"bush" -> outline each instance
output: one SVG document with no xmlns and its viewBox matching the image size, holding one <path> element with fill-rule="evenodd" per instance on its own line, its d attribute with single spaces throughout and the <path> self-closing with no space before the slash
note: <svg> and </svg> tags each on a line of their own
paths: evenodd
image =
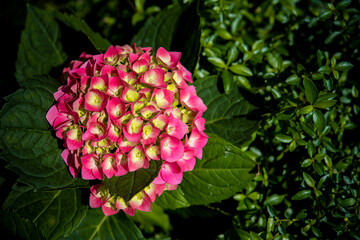
<svg viewBox="0 0 360 240">
<path fill-rule="evenodd" d="M 360 22 L 360 3 L 348 0 L 326 2 L 318 0 L 212 1 L 174 1 L 170 3 L 137 1 L 124 3 L 97 1 L 70 1 L 62 5 L 49 2 L 43 6 L 27 5 L 27 15 L 21 36 L 15 68 L 8 76 L 16 79 L 8 89 L 14 89 L 18 83 L 22 88 L 9 96 L 0 113 L 1 157 L 6 160 L 7 168 L 2 170 L 2 227 L 17 238 L 46 239 L 68 238 L 87 239 L 95 236 L 107 239 L 139 239 L 143 238 L 178 239 L 360 239 L 360 179 L 359 102 Z M 137 212 L 133 218 L 120 213 L 106 218 L 100 210 L 88 209 L 89 183 L 81 179 L 71 177 L 61 157 L 62 143 L 58 143 L 45 119 L 46 112 L 53 103 L 52 94 L 60 84 L 56 80 L 67 60 L 76 58 L 82 52 L 106 51 L 110 43 L 122 45 L 135 42 L 139 46 L 156 48 L 163 47 L 169 50 L 182 52 L 181 62 L 193 75 L 195 88 L 208 109 L 204 114 L 206 131 L 210 139 L 204 150 L 203 160 L 197 160 L 194 171 L 184 173 L 184 178 L 177 190 L 164 192 L 154 203 L 152 213 Z M 66 13 L 67 6 L 74 9 L 77 15 Z"/>
</svg>

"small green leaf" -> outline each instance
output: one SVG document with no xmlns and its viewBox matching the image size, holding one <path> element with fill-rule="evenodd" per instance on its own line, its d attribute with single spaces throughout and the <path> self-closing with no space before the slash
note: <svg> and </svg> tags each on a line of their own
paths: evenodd
<svg viewBox="0 0 360 240">
<path fill-rule="evenodd" d="M 311 159 L 306 159 L 302 162 L 301 167 L 304 168 L 305 168 L 311 165 L 313 162 Z"/>
<path fill-rule="evenodd" d="M 330 10 L 324 12 L 319 16 L 319 20 L 324 21 L 330 18 L 331 17 L 333 12 Z"/>
<path fill-rule="evenodd" d="M 223 29 L 219 29 L 217 30 L 216 31 L 216 35 L 217 35 L 221 38 L 227 40 L 233 39 L 232 38 L 231 32 L 230 34 L 227 30 Z"/>
<path fill-rule="evenodd" d="M 322 234 L 320 230 L 320 229 L 315 226 L 312 226 L 311 229 L 315 236 L 319 238 L 323 237 L 322 236 Z"/>
<path fill-rule="evenodd" d="M 351 0 L 343 0 L 339 2 L 336 4 L 336 9 L 339 10 L 343 10 L 351 4 Z"/>
<path fill-rule="evenodd" d="M 267 221 L 267 232 L 271 232 L 274 231 L 274 226 L 275 226 L 274 222 L 274 218 L 270 217 L 269 217 Z"/>
<path fill-rule="evenodd" d="M 236 43 L 234 44 L 233 45 L 230 49 L 229 49 L 227 57 L 227 65 L 228 65 L 236 60 L 237 60 L 237 59 L 239 55 L 239 51 Z"/>
<path fill-rule="evenodd" d="M 223 59 L 216 57 L 209 57 L 208 60 L 210 63 L 218 67 L 222 68 L 226 68 L 226 65 Z"/>
<path fill-rule="evenodd" d="M 338 100 L 326 100 L 322 101 L 316 101 L 314 105 L 314 107 L 322 109 L 326 109 L 331 107 L 335 105 L 337 101 Z"/>
<path fill-rule="evenodd" d="M 312 140 L 308 141 L 306 145 L 309 156 L 312 158 L 316 152 L 316 149 L 312 141 L 310 141 Z"/>
<path fill-rule="evenodd" d="M 293 138 L 289 136 L 283 134 L 279 134 L 274 137 L 279 141 L 284 143 L 288 143 L 292 142 Z"/>
<path fill-rule="evenodd" d="M 301 219 L 301 220 L 306 218 L 307 216 L 307 211 L 306 213 L 307 209 L 302 209 L 296 216 L 297 219 Z M 311 191 L 310 190 L 306 190 L 306 191 L 310 191 L 311 194 Z M 301 200 L 300 198 L 299 200 Z"/>
<path fill-rule="evenodd" d="M 245 66 L 240 64 L 234 64 L 236 65 L 231 65 L 229 68 L 231 71 L 235 73 L 243 76 L 247 76 L 248 77 L 253 76 L 253 74 L 251 70 Z"/>
<path fill-rule="evenodd" d="M 277 75 L 274 73 L 268 73 L 264 74 L 263 78 L 266 79 L 271 79 L 275 77 Z"/>
<path fill-rule="evenodd" d="M 300 114 L 308 114 L 313 111 L 313 106 L 311 105 L 307 105 L 309 106 L 302 107 L 299 111 Z"/>
<path fill-rule="evenodd" d="M 305 89 L 305 94 L 307 101 L 311 104 L 312 104 L 317 100 L 318 96 L 318 91 L 314 83 L 311 79 L 307 78 L 306 77 L 303 81 L 303 82 Z"/>
<path fill-rule="evenodd" d="M 265 200 L 264 204 L 265 203 L 267 205 L 277 205 L 281 203 L 284 199 L 285 195 L 282 195 L 274 194 L 270 196 Z"/>
<path fill-rule="evenodd" d="M 324 115 L 319 111 L 320 110 L 314 109 L 313 114 L 313 121 L 317 129 L 321 132 L 325 129 L 325 119 Z"/>
<path fill-rule="evenodd" d="M 328 66 L 323 66 L 319 68 L 318 71 L 320 73 L 330 74 L 331 70 L 332 69 Z"/>
<path fill-rule="evenodd" d="M 292 197 L 292 200 L 302 200 L 306 199 L 311 196 L 311 190 L 302 190 L 298 192 Z"/>
<path fill-rule="evenodd" d="M 292 85 L 296 85 L 300 83 L 300 78 L 295 74 L 291 75 L 291 76 L 287 78 L 285 82 L 288 84 Z"/>
<path fill-rule="evenodd" d="M 308 173 L 303 172 L 303 177 L 308 186 L 313 187 L 315 187 L 315 182 L 313 178 L 312 179 L 311 175 L 307 174 Z"/>
<path fill-rule="evenodd" d="M 354 65 L 348 62 L 344 61 L 339 63 L 338 63 L 335 68 L 335 70 L 342 71 L 347 71 L 354 67 Z"/>
<path fill-rule="evenodd" d="M 343 207 L 349 207 L 353 206 L 356 202 L 357 201 L 353 198 L 349 198 L 347 199 L 342 200 L 338 203 Z"/>
<path fill-rule="evenodd" d="M 233 75 L 230 71 L 226 70 L 225 69 L 222 73 L 221 78 L 222 76 L 223 85 L 225 93 L 228 94 L 232 91 L 234 81 L 233 80 Z"/>
<path fill-rule="evenodd" d="M 267 206 L 267 210 L 271 218 L 272 217 L 276 217 L 277 215 L 276 210 L 270 205 L 265 205 Z"/>
</svg>

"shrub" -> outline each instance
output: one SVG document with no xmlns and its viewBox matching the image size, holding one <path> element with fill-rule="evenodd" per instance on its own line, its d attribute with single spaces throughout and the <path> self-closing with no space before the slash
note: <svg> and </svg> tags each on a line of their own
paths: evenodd
<svg viewBox="0 0 360 240">
<path fill-rule="evenodd" d="M 360 24 L 360 6 L 358 2 L 346 0 L 328 2 L 319 0 L 211 1 L 194 0 L 164 4 L 136 1 L 121 9 L 121 17 L 114 15 L 114 6 L 120 6 L 111 0 L 107 6 L 103 1 L 67 2 L 82 17 L 96 23 L 89 26 L 78 16 L 66 13 L 63 5 L 49 4 L 38 7 L 27 5 L 26 21 L 21 36 L 15 68 L 15 78 L 21 89 L 8 96 L 0 113 L 1 155 L 7 165 L 2 185 L 3 201 L 1 226 L 18 238 L 45 239 L 72 238 L 88 239 L 94 237 L 129 239 L 157 238 L 192 239 L 360 239 L 360 192 L 359 116 L 360 104 L 359 100 Z M 106 217 L 101 210 L 88 208 L 91 182 L 71 176 L 61 156 L 64 142 L 58 142 L 44 116 L 54 103 L 53 94 L 61 84 L 56 79 L 66 64 L 84 51 L 105 53 L 109 46 L 127 43 L 150 47 L 155 51 L 161 47 L 171 51 L 181 52 L 181 64 L 192 73 L 197 94 L 208 108 L 202 116 L 205 120 L 205 132 L 209 138 L 201 160 L 197 160 L 194 169 L 183 173 L 183 180 L 175 190 L 162 193 L 153 204 L 151 212 L 138 211 L 131 218 L 121 212 Z M 119 190 L 119 195 L 130 191 L 132 196 L 136 195 L 132 187 L 142 181 L 136 174 L 121 176 L 127 187 Z M 91 187 L 92 194 L 96 195 L 97 188 Z M 157 167 L 152 176 L 160 173 Z M 93 21 L 101 17 L 104 21 Z"/>
</svg>

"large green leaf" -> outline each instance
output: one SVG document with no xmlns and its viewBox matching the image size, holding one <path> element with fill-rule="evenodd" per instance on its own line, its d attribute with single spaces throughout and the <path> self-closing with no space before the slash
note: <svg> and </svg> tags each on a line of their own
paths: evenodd
<svg viewBox="0 0 360 240">
<path fill-rule="evenodd" d="M 53 103 L 53 97 L 52 93 L 56 90 L 58 85 L 56 81 L 48 77 L 39 77 L 23 84 L 29 88 L 19 90 L 6 98 L 7 102 L 0 113 L 0 146 L 3 151 L 0 156 L 9 163 L 8 167 L 19 175 L 21 181 L 39 187 L 62 187 L 73 183 L 78 180 L 71 177 L 64 162 L 61 157 L 61 151 L 57 139 L 53 136 L 45 117 L 49 108 Z"/>
<path fill-rule="evenodd" d="M 175 3 L 162 10 L 157 16 L 148 18 L 144 25 L 131 41 L 139 46 L 146 47 L 151 47 L 155 50 L 160 47 L 163 47 L 169 51 L 179 51 L 183 53 L 180 62 L 191 72 L 193 72 L 196 66 L 199 57 L 200 49 L 200 37 L 201 33 L 200 26 L 200 17 L 198 11 L 199 5 L 198 7 L 199 1 L 195 1 L 190 4 L 180 5 L 179 3 Z"/>
<path fill-rule="evenodd" d="M 196 80 L 194 84 L 199 97 L 201 97 L 208 109 L 204 112 L 203 116 L 206 120 L 205 124 L 206 128 L 206 132 L 214 133 L 232 143 L 236 145 L 243 143 L 251 139 L 251 134 L 258 129 L 258 120 L 255 120 L 249 116 L 249 113 L 256 108 L 245 100 L 237 88 L 234 88 L 229 94 L 221 93 L 217 86 L 217 76 L 210 76 L 205 78 Z"/>
<path fill-rule="evenodd" d="M 198 205 L 207 204 L 220 201 L 230 197 L 242 189 L 252 180 L 253 175 L 248 172 L 255 166 L 255 162 L 246 155 L 242 150 L 221 138 L 213 134 L 209 134 L 210 138 L 203 150 L 203 159 L 198 160 L 193 171 L 183 173 L 184 177 L 179 189 L 165 192 L 159 198 L 156 203 L 162 207 L 167 208 L 176 208 L 185 207 L 191 205 Z M 175 196 L 181 196 L 180 198 Z"/>
<path fill-rule="evenodd" d="M 79 32 L 81 32 L 85 34 L 94 46 L 97 49 L 101 52 L 105 52 L 109 47 L 111 44 L 108 40 L 104 39 L 100 34 L 92 31 L 91 29 L 84 20 L 77 16 L 59 12 L 54 12 L 54 16 L 69 27 Z"/>
<path fill-rule="evenodd" d="M 118 214 L 110 216 L 105 216 L 101 210 L 102 209 L 89 209 L 86 216 L 81 223 L 72 234 L 65 238 L 70 240 L 73 239 L 84 239 L 91 240 L 95 239 L 110 240 L 114 239 L 121 240 L 133 240 L 143 239 L 142 233 L 133 222 L 129 220 L 123 212 L 119 212 Z"/>
<path fill-rule="evenodd" d="M 142 168 L 134 172 L 130 172 L 125 175 L 117 177 L 115 176 L 110 179 L 105 178 L 104 181 L 105 186 L 107 186 L 112 194 L 116 194 L 122 197 L 125 201 L 129 201 L 132 197 L 147 186 L 157 177 L 161 167 L 162 161 L 150 161 L 149 166 L 150 167 L 146 169 Z"/>
<path fill-rule="evenodd" d="M 8 238 L 13 239 L 36 240 L 40 240 L 44 238 L 40 236 L 42 235 L 41 234 L 34 223 L 31 221 L 27 219 L 21 218 L 18 214 L 14 212 L 0 211 L 0 230 L 2 230 L 2 234 Z"/>
<path fill-rule="evenodd" d="M 176 31 L 173 37 L 170 50 L 173 51 L 178 51 L 182 53 L 181 59 L 180 61 L 189 71 L 193 73 L 195 69 L 197 63 L 199 59 L 200 49 L 200 39 L 201 35 L 200 22 L 199 8 L 200 0 L 196 0 L 189 4 L 184 6 L 182 13 L 178 19 L 177 24 Z"/>
<path fill-rule="evenodd" d="M 157 16 L 148 18 L 144 25 L 137 34 L 133 37 L 132 42 L 137 44 L 138 46 L 147 47 L 152 47 L 154 50 L 160 47 L 164 47 L 165 49 L 169 50 L 171 46 L 172 39 L 176 29 L 176 24 L 178 19 L 181 14 L 181 6 L 177 3 L 175 4 L 163 9 Z"/>
<path fill-rule="evenodd" d="M 58 239 L 72 232 L 85 216 L 88 207 L 81 202 L 81 191 L 78 189 L 68 189 L 52 191 L 34 191 L 34 188 L 30 186 L 19 186 L 15 185 L 9 195 L 4 204 L 4 209 L 8 211 L 13 211 L 22 218 L 27 219 L 34 223 L 38 228 L 42 235 L 47 239 Z"/>
<path fill-rule="evenodd" d="M 23 87 L 24 83 L 31 80 L 36 75 L 48 74 L 52 68 L 63 64 L 67 57 L 63 51 L 60 41 L 60 32 L 59 27 L 50 11 L 42 10 L 30 5 L 27 5 L 27 13 L 25 25 L 25 29 L 22 31 L 21 36 L 16 64 L 16 71 L 15 75 L 18 82 Z"/>
</svg>

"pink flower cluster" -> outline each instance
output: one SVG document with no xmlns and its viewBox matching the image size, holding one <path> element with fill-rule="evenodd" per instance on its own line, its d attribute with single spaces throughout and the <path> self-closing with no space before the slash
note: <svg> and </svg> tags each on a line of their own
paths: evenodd
<svg viewBox="0 0 360 240">
<path fill-rule="evenodd" d="M 46 118 L 56 132 L 56 136 L 64 141 L 64 149 L 62 156 L 73 177 L 77 177 L 80 172 L 83 179 L 90 180 L 118 177 L 142 168 L 149 168 L 149 161 L 162 161 L 158 175 L 151 184 L 143 189 L 127 202 L 122 198 L 113 193 L 102 183 L 91 187 L 90 202 L 91 207 L 101 207 L 106 215 L 116 214 L 120 209 L 132 216 L 136 210 L 145 211 L 150 211 L 154 200 L 165 190 L 174 190 L 182 180 L 183 172 L 190 171 L 194 168 L 196 157 L 202 159 L 202 149 L 206 145 L 208 137 L 204 132 L 204 125 L 205 121 L 202 115 L 206 108 L 201 98 L 196 95 L 195 87 L 187 84 L 192 82 L 192 75 L 180 62 L 181 52 L 169 52 L 162 47 L 157 50 L 156 55 L 152 55 L 152 49 L 134 46 L 111 46 L 104 54 L 92 55 L 83 53 L 78 60 L 71 61 L 70 65 L 63 70 L 63 79 L 67 82 L 54 93 L 56 103 L 48 111 Z"/>
</svg>

